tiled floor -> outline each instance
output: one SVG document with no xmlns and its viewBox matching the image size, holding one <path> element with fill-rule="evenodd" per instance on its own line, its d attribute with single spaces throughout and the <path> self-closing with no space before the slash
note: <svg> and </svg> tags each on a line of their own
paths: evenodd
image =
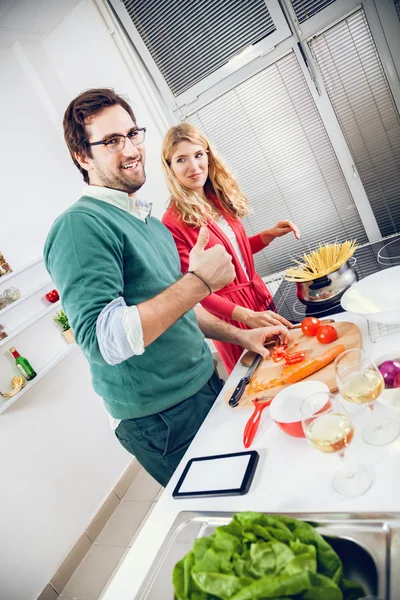
<svg viewBox="0 0 400 600">
<path fill-rule="evenodd" d="M 49 584 L 45 598 L 49 600 L 97 600 L 106 586 L 110 578 L 119 566 L 154 507 L 163 489 L 151 476 L 141 469 L 130 486 L 124 494 L 119 493 L 116 504 L 110 507 L 110 517 L 101 531 L 96 528 L 96 523 L 92 523 L 91 529 L 87 532 L 95 540 L 59 596 Z M 219 376 L 226 381 L 228 375 L 217 354 L 213 354 L 216 360 Z M 117 502 L 119 497 L 122 502 Z"/>
<path fill-rule="evenodd" d="M 136 536 L 154 507 L 162 490 L 161 486 L 149 475 L 145 471 L 141 470 L 87 553 L 58 597 L 61 600 L 97 600 L 109 579 L 132 544 Z"/>
</svg>

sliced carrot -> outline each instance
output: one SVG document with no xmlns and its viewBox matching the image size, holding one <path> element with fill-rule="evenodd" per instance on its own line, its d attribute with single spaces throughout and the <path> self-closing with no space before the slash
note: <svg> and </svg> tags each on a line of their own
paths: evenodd
<svg viewBox="0 0 400 600">
<path fill-rule="evenodd" d="M 283 368 L 281 374 L 281 379 L 286 383 L 290 384 L 295 383 L 309 376 L 323 368 L 329 364 L 341 353 L 345 351 L 345 346 L 342 344 L 338 344 L 326 350 L 327 351 L 320 355 L 298 364 L 288 366 Z"/>
<path fill-rule="evenodd" d="M 248 395 L 250 396 L 257 393 L 279 386 L 284 385 L 284 382 L 279 378 L 275 378 L 265 383 L 261 383 L 256 379 L 251 379 L 248 390 Z"/>
</svg>

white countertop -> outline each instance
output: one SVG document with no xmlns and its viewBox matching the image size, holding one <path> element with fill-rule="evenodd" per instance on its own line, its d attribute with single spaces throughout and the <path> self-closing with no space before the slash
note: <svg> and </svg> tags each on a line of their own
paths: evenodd
<svg viewBox="0 0 400 600">
<path fill-rule="evenodd" d="M 345 403 L 347 411 L 352 414 L 355 427 L 354 441 L 346 451 L 346 460 L 366 463 L 375 470 L 375 482 L 365 494 L 356 498 L 344 498 L 335 493 L 332 487 L 332 477 L 339 464 L 339 457 L 320 453 L 308 445 L 305 440 L 288 437 L 271 420 L 266 409 L 263 413 L 260 427 L 250 449 L 259 451 L 260 459 L 250 491 L 245 496 L 197 499 L 172 499 L 172 492 L 189 458 L 209 455 L 244 451 L 242 440 L 245 424 L 251 413 L 250 409 L 232 409 L 225 404 L 220 395 L 196 436 L 182 461 L 126 557 L 102 595 L 102 600 L 130 600 L 134 599 L 161 545 L 178 513 L 182 511 L 237 511 L 250 510 L 266 512 L 394 512 L 400 509 L 400 437 L 390 445 L 379 447 L 366 446 L 361 437 L 361 428 L 370 416 L 365 408 Z M 332 317 L 337 321 L 353 321 L 361 331 L 363 347 L 373 358 L 390 351 L 400 350 L 400 334 L 383 337 L 374 344 L 369 340 L 366 320 L 350 313 L 341 313 Z M 225 385 L 226 389 L 233 388 L 246 371 L 245 367 L 238 364 Z M 378 405 L 376 411 L 400 418 L 400 412 Z"/>
</svg>

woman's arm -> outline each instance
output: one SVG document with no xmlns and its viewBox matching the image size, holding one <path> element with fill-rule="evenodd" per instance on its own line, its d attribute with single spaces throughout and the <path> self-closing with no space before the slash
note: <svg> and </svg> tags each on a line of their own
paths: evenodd
<svg viewBox="0 0 400 600">
<path fill-rule="evenodd" d="M 264 245 L 264 247 L 268 245 L 275 239 L 278 237 L 281 237 L 291 232 L 293 232 L 295 236 L 299 241 L 300 237 L 300 232 L 297 226 L 292 222 L 287 220 L 283 220 L 278 222 L 275 226 L 262 232 L 259 234 L 261 241 Z"/>
<path fill-rule="evenodd" d="M 265 358 L 269 357 L 269 352 L 264 346 L 265 342 L 274 339 L 279 339 L 280 343 L 290 343 L 292 338 L 288 330 L 281 325 L 274 327 L 267 327 L 250 330 L 239 329 L 228 323 L 222 321 L 209 313 L 200 307 L 195 307 L 195 310 L 199 326 L 203 333 L 207 338 L 235 344 L 237 344 L 245 348 L 261 354 Z"/>
</svg>

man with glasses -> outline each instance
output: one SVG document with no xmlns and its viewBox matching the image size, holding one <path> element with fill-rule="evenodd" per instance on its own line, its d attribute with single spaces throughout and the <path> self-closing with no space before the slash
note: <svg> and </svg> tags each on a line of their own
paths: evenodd
<svg viewBox="0 0 400 600">
<path fill-rule="evenodd" d="M 56 219 L 47 238 L 44 252 L 46 266 L 59 292 L 76 340 L 89 362 L 95 391 L 102 397 L 111 416 L 116 435 L 122 444 L 160 484 L 166 485 L 221 389 L 221 383 L 214 371 L 212 356 L 203 336 L 237 344 L 265 355 L 264 342 L 276 336 L 290 339 L 284 326 L 245 331 L 235 328 L 196 306 L 206 295 L 223 287 L 234 279 L 234 269 L 230 258 L 221 245 L 205 250 L 208 240 L 208 230 L 203 228 L 191 253 L 189 272 L 182 277 L 179 257 L 172 236 L 160 221 L 150 216 L 150 206 L 136 196 L 145 181 L 145 128 L 137 126 L 132 107 L 111 89 L 93 89 L 84 92 L 71 102 L 64 115 L 64 136 L 73 161 L 82 174 L 86 185 L 79 200 Z"/>
</svg>

